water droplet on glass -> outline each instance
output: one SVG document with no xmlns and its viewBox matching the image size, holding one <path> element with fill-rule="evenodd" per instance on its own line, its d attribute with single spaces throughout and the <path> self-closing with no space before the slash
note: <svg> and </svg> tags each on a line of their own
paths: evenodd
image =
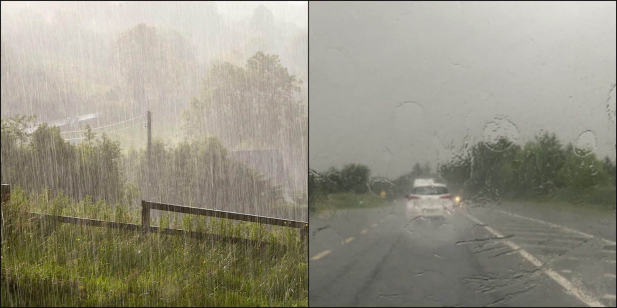
<svg viewBox="0 0 617 308">
<path fill-rule="evenodd" d="M 585 131 L 578 136 L 575 143 L 575 149 L 574 153 L 579 156 L 582 157 L 586 156 L 592 153 L 597 152 L 597 139 L 595 133 L 591 131 Z"/>
<path fill-rule="evenodd" d="M 483 131 L 483 140 L 486 147 L 495 152 L 501 152 L 506 150 L 518 141 L 519 135 L 518 127 L 506 117 L 498 117 L 486 124 Z"/>
</svg>

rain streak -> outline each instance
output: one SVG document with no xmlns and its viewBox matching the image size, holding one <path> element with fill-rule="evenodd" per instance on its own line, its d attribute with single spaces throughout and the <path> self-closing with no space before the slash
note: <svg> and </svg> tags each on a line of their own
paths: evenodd
<svg viewBox="0 0 617 308">
<path fill-rule="evenodd" d="M 1 2 L 1 145 L 2 219 L 1 306 L 308 306 L 307 234 L 308 230 L 307 160 L 308 156 L 308 2 L 27 2 Z"/>
</svg>

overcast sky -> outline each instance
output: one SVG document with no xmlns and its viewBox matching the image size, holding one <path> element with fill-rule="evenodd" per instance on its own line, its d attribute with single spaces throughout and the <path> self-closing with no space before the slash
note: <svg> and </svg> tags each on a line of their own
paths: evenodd
<svg viewBox="0 0 617 308">
<path fill-rule="evenodd" d="M 471 142 L 494 138 L 496 134 L 505 134 L 521 146 L 542 130 L 554 131 L 565 142 L 595 145 L 599 154 L 615 156 L 615 133 L 616 33 L 615 2 L 582 3 L 528 2 L 497 3 L 411 2 L 310 2 L 309 7 L 309 77 L 310 167 L 318 171 L 352 162 L 369 165 L 375 174 L 394 178 L 410 171 L 415 162 L 429 162 L 433 168 L 459 151 L 465 137 Z"/>
</svg>

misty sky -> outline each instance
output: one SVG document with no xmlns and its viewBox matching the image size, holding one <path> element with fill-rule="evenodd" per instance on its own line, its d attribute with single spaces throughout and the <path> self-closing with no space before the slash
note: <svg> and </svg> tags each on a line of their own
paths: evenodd
<svg viewBox="0 0 617 308">
<path fill-rule="evenodd" d="M 467 135 L 468 143 L 491 139 L 504 134 L 521 146 L 542 130 L 554 131 L 562 141 L 590 145 L 601 155 L 615 156 L 615 131 L 616 33 L 615 2 L 591 3 L 520 3 L 380 2 L 362 3 L 310 2 L 309 7 L 310 135 L 309 163 L 312 170 L 325 171 L 329 166 L 341 167 L 347 163 L 362 163 L 371 167 L 373 174 L 394 178 L 410 171 L 415 162 L 430 162 L 432 168 L 449 159 L 460 150 Z"/>
</svg>

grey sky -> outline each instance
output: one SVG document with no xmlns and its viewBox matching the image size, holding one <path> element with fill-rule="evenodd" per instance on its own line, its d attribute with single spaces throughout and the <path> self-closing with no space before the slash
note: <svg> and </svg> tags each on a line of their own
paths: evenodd
<svg viewBox="0 0 617 308">
<path fill-rule="evenodd" d="M 415 162 L 430 162 L 432 167 L 459 151 L 466 135 L 470 142 L 481 140 L 496 127 L 522 145 L 541 130 L 555 131 L 561 140 L 575 142 L 582 133 L 583 144 L 595 136 L 598 154 L 615 156 L 615 119 L 616 33 L 615 2 L 589 3 L 533 3 L 373 2 L 369 3 L 311 2 L 309 6 L 310 134 L 310 167 L 320 172 L 331 166 L 341 167 L 345 163 L 362 163 L 370 166 L 374 174 L 394 178 L 411 170 Z"/>
</svg>

